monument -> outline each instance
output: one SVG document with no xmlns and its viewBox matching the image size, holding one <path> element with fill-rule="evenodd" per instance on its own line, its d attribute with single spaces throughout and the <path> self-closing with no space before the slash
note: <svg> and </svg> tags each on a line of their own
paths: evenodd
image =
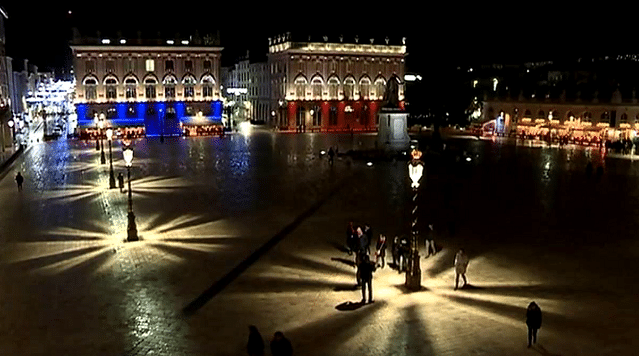
<svg viewBox="0 0 639 356">
<path fill-rule="evenodd" d="M 388 151 L 402 151 L 409 149 L 410 139 L 407 132 L 407 118 L 408 114 L 399 107 L 399 86 L 400 82 L 398 76 L 394 75 L 387 82 L 381 109 L 378 114 L 379 119 L 378 138 L 378 147 L 382 147 Z"/>
</svg>

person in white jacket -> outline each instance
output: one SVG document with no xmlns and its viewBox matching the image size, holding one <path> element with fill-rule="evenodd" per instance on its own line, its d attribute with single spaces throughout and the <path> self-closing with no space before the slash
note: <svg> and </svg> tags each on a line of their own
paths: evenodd
<svg viewBox="0 0 639 356">
<path fill-rule="evenodd" d="M 454 264 L 456 276 L 455 283 L 455 290 L 459 289 L 458 288 L 460 274 L 463 280 L 464 284 L 463 284 L 462 288 L 467 285 L 467 280 L 465 275 L 469 261 L 468 257 L 465 253 L 463 248 L 456 253 Z"/>
</svg>

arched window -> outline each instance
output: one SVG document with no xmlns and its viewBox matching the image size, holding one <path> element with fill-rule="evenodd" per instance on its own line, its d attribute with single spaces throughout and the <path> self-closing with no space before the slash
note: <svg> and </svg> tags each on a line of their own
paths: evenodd
<svg viewBox="0 0 639 356">
<path fill-rule="evenodd" d="M 313 99 L 320 100 L 322 99 L 323 82 L 321 78 L 322 77 L 317 76 L 312 79 L 311 83 L 312 93 Z"/>
<path fill-rule="evenodd" d="M 201 81 L 202 83 L 202 87 L 203 97 L 208 98 L 213 96 L 213 88 L 215 84 L 215 81 L 213 77 L 209 74 L 203 76 Z"/>
<path fill-rule="evenodd" d="M 322 116 L 321 107 L 319 106 L 314 106 L 311 111 L 312 114 L 313 126 L 321 126 Z"/>
<path fill-rule="evenodd" d="M 173 75 L 169 75 L 164 78 L 163 83 L 165 91 L 165 98 L 175 98 L 176 94 L 175 89 L 175 87 L 177 83 L 177 79 Z"/>
<path fill-rule="evenodd" d="M 306 78 L 302 76 L 298 76 L 294 81 L 295 89 L 296 96 L 298 100 L 305 100 L 306 98 L 306 90 L 308 83 L 307 79 Z"/>
<path fill-rule="evenodd" d="M 93 100 L 97 99 L 97 86 L 98 82 L 97 78 L 93 77 L 87 77 L 86 79 L 85 77 L 83 84 L 85 87 L 85 99 L 88 100 Z"/>
<path fill-rule="evenodd" d="M 301 105 L 297 108 L 296 122 L 297 126 L 304 126 L 305 124 L 306 113 L 306 109 Z"/>
<path fill-rule="evenodd" d="M 370 95 L 370 88 L 371 82 L 370 78 L 369 78 L 365 76 L 361 78 L 359 83 L 360 93 L 360 98 L 366 100 L 368 100 Z"/>
<path fill-rule="evenodd" d="M 560 113 L 558 111 L 554 110 L 552 111 L 551 111 L 549 115 L 549 119 L 558 120 L 560 117 Z"/>
<path fill-rule="evenodd" d="M 543 110 L 539 110 L 538 114 L 537 115 L 537 119 L 546 119 L 545 112 Z"/>
<path fill-rule="evenodd" d="M 112 76 L 108 76 L 104 79 L 104 83 L 106 87 L 106 98 L 112 100 L 117 99 L 117 87 L 118 81 L 116 77 Z"/>
<path fill-rule="evenodd" d="M 576 119 L 575 116 L 572 111 L 569 111 L 566 116 L 566 120 L 570 121 L 574 121 Z"/>
<path fill-rule="evenodd" d="M 382 100 L 385 94 L 386 82 L 384 78 L 380 76 L 376 79 L 374 84 L 375 86 L 375 94 L 378 100 Z"/>
<path fill-rule="evenodd" d="M 623 113 L 620 118 L 620 123 L 622 123 L 627 124 L 628 122 L 628 115 L 625 113 Z"/>
<path fill-rule="evenodd" d="M 589 112 L 585 112 L 583 115 L 584 122 L 592 122 L 592 114 Z"/>
<path fill-rule="evenodd" d="M 355 79 L 352 77 L 347 77 L 344 81 L 344 99 L 347 100 L 353 100 L 354 98 L 355 84 Z"/>
<path fill-rule="evenodd" d="M 132 77 L 127 77 L 124 82 L 125 86 L 125 91 L 127 100 L 128 99 L 135 99 L 137 95 L 136 90 L 138 82 L 136 78 L 131 76 Z"/>
<path fill-rule="evenodd" d="M 338 78 L 334 76 L 330 78 L 329 77 L 328 84 L 329 100 L 337 100 L 339 99 L 338 95 L 340 82 Z"/>
<path fill-rule="evenodd" d="M 192 98 L 194 95 L 194 87 L 197 82 L 197 81 L 193 75 L 187 75 L 183 78 L 182 83 L 184 86 L 184 97 L 187 98 Z"/>
<path fill-rule="evenodd" d="M 528 108 L 526 111 L 525 109 L 524 118 L 531 118 L 532 114 L 530 110 Z"/>
<path fill-rule="evenodd" d="M 151 76 L 144 78 L 145 94 L 146 98 L 148 99 L 152 99 L 156 98 L 156 86 L 158 82 L 156 78 Z"/>
</svg>

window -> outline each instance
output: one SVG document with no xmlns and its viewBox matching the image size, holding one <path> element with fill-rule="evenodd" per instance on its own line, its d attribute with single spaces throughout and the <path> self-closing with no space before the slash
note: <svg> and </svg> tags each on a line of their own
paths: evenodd
<svg viewBox="0 0 639 356">
<path fill-rule="evenodd" d="M 149 77 L 144 80 L 145 88 L 145 95 L 147 99 L 155 99 L 156 97 L 156 87 L 157 81 L 154 77 Z"/>
<path fill-rule="evenodd" d="M 124 67 L 125 73 L 130 73 L 135 71 L 135 63 L 134 59 L 129 58 L 124 60 Z"/>
<path fill-rule="evenodd" d="M 188 72 L 192 72 L 193 70 L 193 61 L 191 60 L 186 60 L 184 63 L 185 67 L 185 71 Z"/>
<path fill-rule="evenodd" d="M 312 110 L 312 114 L 313 126 L 321 126 L 321 120 L 322 116 L 321 109 L 319 106 L 315 106 Z"/>
<path fill-rule="evenodd" d="M 297 126 L 303 126 L 305 125 L 306 109 L 302 106 L 298 106 L 297 111 L 297 117 L 296 115 L 297 121 Z"/>
<path fill-rule="evenodd" d="M 165 63 L 165 71 L 174 71 L 174 64 L 173 60 L 166 60 Z"/>
<path fill-rule="evenodd" d="M 87 60 L 85 63 L 86 68 L 86 72 L 89 73 L 95 73 L 95 61 L 93 60 Z"/>
<path fill-rule="evenodd" d="M 212 97 L 213 95 L 213 89 L 215 82 L 215 81 L 211 75 L 207 75 L 202 78 L 202 82 L 203 86 L 202 89 L 203 93 L 203 97 Z"/>
<path fill-rule="evenodd" d="M 174 76 L 170 75 L 164 79 L 163 83 L 165 87 L 165 98 L 175 98 L 176 94 L 175 87 L 177 83 L 177 79 Z"/>
<path fill-rule="evenodd" d="M 136 94 L 137 80 L 134 78 L 127 78 L 125 81 L 125 88 L 126 98 L 129 99 L 134 99 L 136 98 Z"/>
<path fill-rule="evenodd" d="M 338 117 L 337 108 L 333 106 L 331 106 L 329 110 L 329 125 L 331 126 L 335 126 L 337 125 Z"/>
<path fill-rule="evenodd" d="M 194 95 L 194 86 L 197 82 L 195 78 L 191 75 L 186 75 L 183 80 L 184 88 L 184 97 L 192 98 Z"/>
<path fill-rule="evenodd" d="M 375 80 L 375 93 L 377 97 L 378 100 L 384 99 L 386 83 L 384 79 L 380 77 Z"/>
<path fill-rule="evenodd" d="M 204 70 L 205 72 L 210 71 L 211 71 L 212 64 L 211 60 L 205 60 L 203 63 Z"/>
<path fill-rule="evenodd" d="M 145 63 L 145 67 L 147 72 L 153 72 L 155 70 L 154 67 L 154 60 L 152 59 L 147 59 Z"/>
<path fill-rule="evenodd" d="M 339 80 L 335 77 L 333 77 L 328 80 L 328 84 L 329 98 L 331 100 L 337 100 L 338 98 Z"/>
<path fill-rule="evenodd" d="M 369 78 L 365 77 L 360 80 L 360 98 L 363 99 L 367 100 L 369 97 L 370 86 L 371 82 Z"/>
<path fill-rule="evenodd" d="M 306 78 L 302 77 L 298 77 L 294 82 L 296 95 L 298 100 L 304 100 L 306 96 L 306 90 L 307 82 Z"/>
<path fill-rule="evenodd" d="M 354 99 L 354 96 L 355 80 L 351 77 L 345 79 L 344 84 L 344 99 L 346 100 L 350 100 Z"/>
<path fill-rule="evenodd" d="M 546 119 L 545 114 L 543 110 L 540 110 L 537 115 L 537 118 L 540 119 Z"/>
<path fill-rule="evenodd" d="M 115 85 L 107 85 L 106 88 L 106 98 L 109 99 L 117 99 L 117 89 Z"/>
<path fill-rule="evenodd" d="M 106 63 L 106 72 L 109 73 L 113 73 L 115 69 L 115 61 L 113 60 L 107 60 Z"/>
<path fill-rule="evenodd" d="M 322 82 L 321 78 L 317 77 L 312 80 L 311 84 L 312 90 L 312 94 L 314 99 L 321 99 L 322 97 L 323 82 Z"/>
</svg>

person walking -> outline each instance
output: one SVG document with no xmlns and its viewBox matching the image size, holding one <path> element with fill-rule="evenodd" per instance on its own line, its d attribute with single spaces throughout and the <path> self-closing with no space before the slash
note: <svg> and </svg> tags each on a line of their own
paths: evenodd
<svg viewBox="0 0 639 356">
<path fill-rule="evenodd" d="M 18 172 L 15 178 L 17 185 L 18 191 L 22 191 L 23 181 L 24 183 L 24 178 L 21 174 L 21 172 Z"/>
<path fill-rule="evenodd" d="M 360 251 L 364 251 L 362 252 L 368 255 L 369 251 L 367 247 L 369 245 L 368 240 L 368 236 L 363 232 L 362 228 L 358 226 L 356 231 L 357 231 L 358 240 L 359 244 L 358 247 Z"/>
<path fill-rule="evenodd" d="M 280 330 L 274 333 L 274 337 L 270 344 L 270 347 L 272 356 L 292 356 L 293 352 L 291 343 L 284 335 Z"/>
<path fill-rule="evenodd" d="M 469 260 L 463 248 L 456 253 L 454 264 L 456 276 L 455 281 L 455 286 L 454 290 L 458 289 L 459 278 L 461 274 L 464 283 L 462 288 L 467 285 L 467 280 L 465 275 L 469 261 Z"/>
<path fill-rule="evenodd" d="M 386 243 L 386 236 L 380 234 L 380 236 L 378 240 L 377 239 L 376 250 L 376 266 L 383 268 L 384 268 L 385 264 L 385 256 L 387 244 Z M 380 263 L 381 260 L 381 265 Z"/>
<path fill-rule="evenodd" d="M 430 256 L 431 254 L 435 256 L 436 252 L 434 237 L 433 225 L 429 223 L 425 241 L 425 247 L 426 251 L 425 256 L 426 258 Z"/>
<path fill-rule="evenodd" d="M 328 157 L 330 165 L 333 165 L 335 153 L 333 150 L 332 145 L 329 149 L 328 153 Z"/>
<path fill-rule="evenodd" d="M 123 192 L 124 184 L 124 177 L 121 171 L 118 175 L 118 182 L 120 190 L 120 192 Z"/>
<path fill-rule="evenodd" d="M 528 328 L 528 348 L 530 348 L 532 344 L 537 342 L 537 334 L 538 330 L 541 326 L 542 320 L 542 315 L 541 310 L 537 304 L 533 300 L 529 305 L 527 309 L 526 316 L 526 324 Z"/>
<path fill-rule="evenodd" d="M 249 356 L 264 356 L 264 343 L 261 335 L 258 330 L 256 326 L 250 324 L 249 329 L 249 336 L 247 346 L 247 351 Z"/>
<path fill-rule="evenodd" d="M 358 273 L 360 277 L 361 281 L 362 295 L 362 299 L 361 303 L 364 304 L 366 303 L 366 289 L 368 289 L 368 303 L 373 303 L 372 281 L 373 273 L 375 270 L 375 265 L 369 260 L 369 256 L 364 254 L 362 260 L 358 265 Z"/>
</svg>

